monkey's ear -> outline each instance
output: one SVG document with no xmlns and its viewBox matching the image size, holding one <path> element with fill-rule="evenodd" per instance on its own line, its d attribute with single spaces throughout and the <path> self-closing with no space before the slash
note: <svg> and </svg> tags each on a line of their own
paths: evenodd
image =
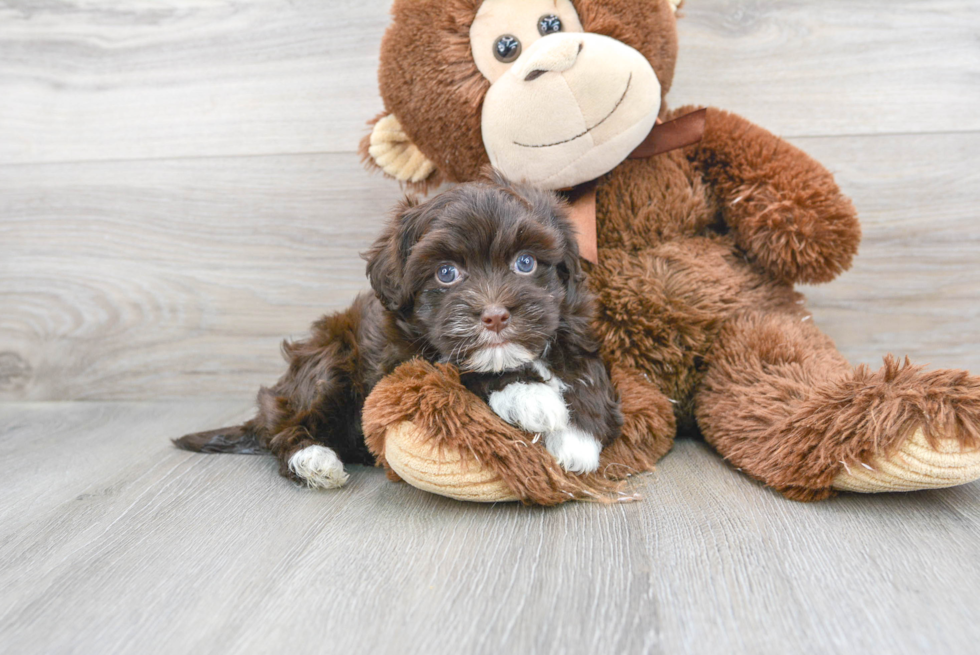
<svg viewBox="0 0 980 655">
<path fill-rule="evenodd" d="M 364 137 L 360 145 L 360 152 L 365 161 L 379 168 L 386 174 L 402 183 L 422 184 L 436 172 L 436 167 L 419 149 L 406 134 L 398 120 L 393 114 L 383 114 L 375 122 L 371 133 Z"/>
</svg>

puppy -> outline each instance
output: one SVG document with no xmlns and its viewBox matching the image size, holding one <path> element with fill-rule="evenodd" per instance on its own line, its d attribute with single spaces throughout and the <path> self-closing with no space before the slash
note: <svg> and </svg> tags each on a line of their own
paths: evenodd
<svg viewBox="0 0 980 655">
<path fill-rule="evenodd" d="M 308 339 L 282 345 L 289 369 L 273 387 L 259 390 L 257 416 L 243 425 L 188 435 L 174 441 L 181 448 L 203 452 L 272 452 L 280 461 L 280 474 L 318 488 L 340 487 L 348 480 L 343 463 L 375 464 L 362 436 L 360 415 L 366 397 L 382 377 L 413 356 L 457 365 L 464 384 L 484 399 L 504 421 L 544 437 L 545 446 L 566 470 L 581 473 L 597 470 L 601 448 L 618 436 L 623 421 L 615 393 L 590 328 L 594 301 L 584 285 L 574 233 L 556 196 L 495 177 L 488 182 L 459 185 L 422 204 L 406 199 L 365 257 L 374 294 L 361 294 L 349 309 L 317 320 Z"/>
</svg>

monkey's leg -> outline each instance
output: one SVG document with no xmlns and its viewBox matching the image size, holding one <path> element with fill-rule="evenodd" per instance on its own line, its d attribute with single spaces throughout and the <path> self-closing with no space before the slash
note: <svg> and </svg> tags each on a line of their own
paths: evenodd
<svg viewBox="0 0 980 655">
<path fill-rule="evenodd" d="M 598 472 L 582 477 L 565 472 L 540 440 L 504 422 L 488 405 L 461 385 L 456 368 L 413 360 L 400 366 L 375 387 L 364 406 L 363 422 L 367 444 L 392 479 L 400 479 L 426 491 L 461 500 L 487 502 L 518 500 L 530 504 L 553 505 L 576 499 L 619 500 L 620 480 L 631 474 L 648 471 L 673 443 L 674 419 L 670 402 L 648 381 L 631 371 L 613 370 L 612 379 L 621 394 L 624 423 L 621 436 L 602 452 Z"/>
<path fill-rule="evenodd" d="M 883 367 L 875 373 L 863 366 L 854 369 L 806 316 L 788 311 L 784 314 L 748 314 L 735 318 L 725 327 L 710 355 L 708 371 L 696 395 L 696 417 L 704 438 L 735 466 L 794 500 L 817 500 L 830 496 L 835 489 L 870 492 L 899 491 L 954 486 L 980 477 L 980 379 L 961 371 L 925 371 L 887 356 Z"/>
<path fill-rule="evenodd" d="M 676 433 L 676 423 L 672 404 L 653 382 L 649 380 L 640 372 L 628 367 L 613 367 L 611 378 L 620 398 L 623 423 L 620 436 L 603 450 L 600 457 L 599 473 L 611 479 L 621 479 L 637 473 L 651 471 L 655 465 L 672 447 Z"/>
</svg>

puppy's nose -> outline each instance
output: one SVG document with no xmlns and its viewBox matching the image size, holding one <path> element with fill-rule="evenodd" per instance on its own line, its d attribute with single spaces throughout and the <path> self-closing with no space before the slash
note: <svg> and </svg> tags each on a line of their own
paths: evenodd
<svg viewBox="0 0 980 655">
<path fill-rule="evenodd" d="M 482 313 L 481 318 L 483 326 L 487 329 L 497 333 L 503 330 L 507 325 L 511 316 L 505 308 L 496 306 L 486 308 Z"/>
</svg>

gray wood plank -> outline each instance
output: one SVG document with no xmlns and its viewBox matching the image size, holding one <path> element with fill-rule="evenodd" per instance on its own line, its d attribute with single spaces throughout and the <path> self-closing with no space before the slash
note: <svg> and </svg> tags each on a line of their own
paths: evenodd
<svg viewBox="0 0 980 655">
<path fill-rule="evenodd" d="M 236 424 L 251 417 L 255 405 L 246 401 L 213 401 L 206 403 L 40 403 L 27 405 L 0 403 L 0 475 L 5 489 L 17 491 L 0 495 L 0 523 L 11 534 L 36 518 L 37 514 L 76 500 L 78 511 L 71 512 L 71 520 L 84 518 L 87 499 L 117 495 L 119 488 L 101 482 L 114 479 L 118 472 L 134 466 L 146 471 L 162 459 L 161 450 L 169 444 L 168 439 L 205 428 Z"/>
<path fill-rule="evenodd" d="M 355 155 L 333 155 L 53 165 L 18 168 L 0 180 L 0 239 L 5 244 L 0 269 L 0 398 L 59 399 L 182 397 L 199 394 L 251 397 L 261 383 L 271 383 L 283 368 L 278 345 L 284 337 L 303 334 L 320 314 L 342 308 L 368 286 L 360 253 L 368 247 L 401 194 L 398 187 L 360 169 Z"/>
<path fill-rule="evenodd" d="M 803 288 L 812 305 L 817 323 L 835 339 L 844 353 L 855 363 L 867 363 L 876 368 L 885 352 L 910 356 L 918 363 L 980 371 L 980 357 L 975 346 L 980 340 L 980 176 L 980 134 L 961 135 L 799 139 L 795 142 L 829 167 L 860 210 L 864 238 L 853 268 L 828 285 Z"/>
<path fill-rule="evenodd" d="M 316 0 L 191 0 L 121 4 L 102 0 L 38 3 L 31 0 L 4 0 L 0 8 L 0 163 L 355 151 L 368 121 L 382 109 L 376 86 L 377 51 L 388 17 L 386 0 L 323 2 Z"/>
<path fill-rule="evenodd" d="M 353 154 L 22 166 L 0 177 L 0 306 L 0 399 L 143 399 L 200 396 L 248 398 L 284 370 L 277 346 L 283 337 L 301 335 L 317 315 L 345 307 L 356 293 L 367 288 L 360 252 L 368 246 L 400 193 L 396 186 L 360 170 Z M 795 142 L 832 168 L 862 214 L 865 239 L 854 269 L 830 285 L 807 289 L 817 319 L 850 358 L 877 366 L 885 352 L 910 355 L 919 362 L 980 371 L 980 308 L 980 223 L 976 210 L 980 185 L 980 134 L 801 138 Z"/>
<path fill-rule="evenodd" d="M 102 0 L 37 3 L 30 0 L 0 1 L 0 164 L 41 162 L 354 151 L 369 119 L 382 109 L 376 86 L 377 50 L 388 19 L 386 0 L 363 2 L 244 0 L 117 4 Z M 980 7 L 972 0 L 861 2 L 689 0 L 680 24 L 681 56 L 671 103 L 710 103 L 736 111 L 787 136 L 980 130 L 980 118 L 974 110 L 980 101 L 980 49 L 974 37 L 980 29 Z"/>
<path fill-rule="evenodd" d="M 783 136 L 970 131 L 980 128 L 980 117 L 974 109 L 980 101 L 980 46 L 974 36 L 980 31 L 980 4 L 971 1 L 885 2 L 878 0 L 827 0 L 817 3 L 806 0 L 687 0 L 680 23 L 680 54 L 671 101 L 675 105 L 690 103 L 715 105 L 741 114 Z"/>
<path fill-rule="evenodd" d="M 379 470 L 353 467 L 350 486 L 336 492 L 312 492 L 279 479 L 270 458 L 196 455 L 172 450 L 163 438 L 199 422 L 229 419 L 239 406 L 199 403 L 0 405 L 0 459 L 10 472 L 24 467 L 55 490 L 40 500 L 19 491 L 26 478 L 0 477 L 0 498 L 20 507 L 17 522 L 0 521 L 0 641 L 10 653 L 336 652 L 411 653 L 569 652 L 820 653 L 859 650 L 894 653 L 970 653 L 980 633 L 973 610 L 980 581 L 979 485 L 908 495 L 846 496 L 813 506 L 788 502 L 729 468 L 700 442 L 682 440 L 654 474 L 634 481 L 644 501 L 614 506 L 576 504 L 550 509 L 460 504 L 386 481 Z M 57 467 L 34 466 L 53 456 L 62 458 Z M 86 451 L 107 461 L 93 468 Z M 79 492 L 83 480 L 101 493 Z"/>
</svg>

